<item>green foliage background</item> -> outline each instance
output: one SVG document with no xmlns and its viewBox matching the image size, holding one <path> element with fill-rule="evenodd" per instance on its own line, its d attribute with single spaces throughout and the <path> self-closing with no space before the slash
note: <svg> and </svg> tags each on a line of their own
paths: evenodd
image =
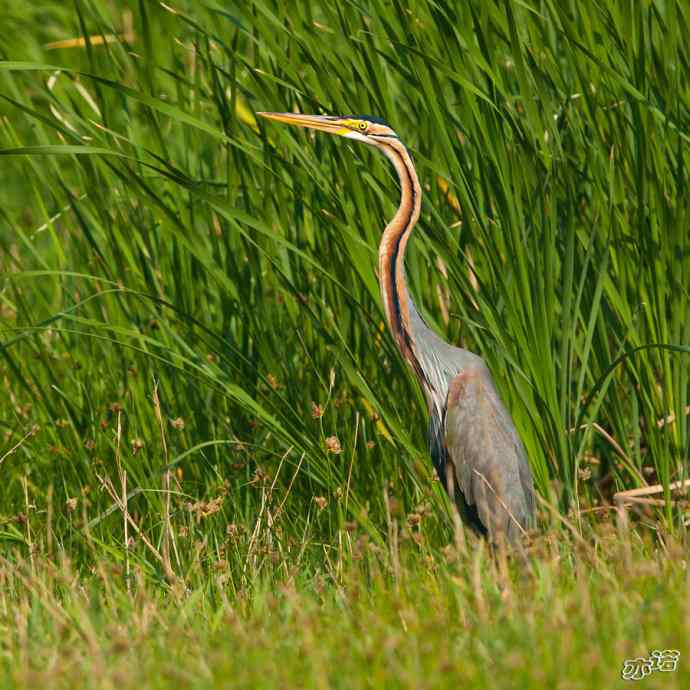
<svg viewBox="0 0 690 690">
<path fill-rule="evenodd" d="M 131 558 L 153 580 L 166 574 L 156 556 L 172 546 L 176 574 L 202 586 L 208 568 L 223 560 L 236 592 L 254 575 L 269 574 L 277 561 L 312 576 L 355 529 L 384 548 L 395 515 L 422 514 L 425 555 L 449 542 L 452 521 L 426 456 L 424 399 L 384 329 L 375 270 L 378 237 L 399 200 L 389 163 L 365 147 L 254 120 L 255 110 L 374 114 L 385 117 L 411 148 L 427 195 L 406 265 L 413 292 L 426 320 L 449 340 L 485 357 L 527 447 L 540 494 L 577 523 L 582 509 L 609 502 L 614 491 L 654 483 L 686 479 L 690 442 L 690 308 L 688 8 L 684 2 L 387 2 L 93 2 L 29 4 L 6 0 L 0 52 L 0 470 L 3 479 L 2 540 L 12 559 L 35 548 L 60 549 L 87 566 L 104 554 L 120 563 Z M 119 487 L 126 473 L 134 522 L 152 544 L 124 545 L 122 514 L 103 484 Z M 656 517 L 671 531 L 683 529 L 684 514 L 670 503 Z M 203 558 L 191 546 L 194 539 L 204 541 Z"/>
<path fill-rule="evenodd" d="M 620 488 L 639 484 L 648 465 L 660 480 L 681 479 L 688 450 L 688 356 L 657 348 L 631 354 L 611 373 L 616 358 L 646 344 L 686 345 L 690 340 L 687 148 L 688 96 L 683 4 L 612 6 L 544 3 L 531 8 L 516 3 L 311 5 L 193 3 L 173 9 L 147 2 L 131 7 L 85 4 L 10 19 L 4 42 L 3 87 L 3 303 L 5 380 L 14 399 L 3 415 L 10 445 L 34 422 L 43 430 L 4 471 L 16 476 L 30 467 L 39 483 L 92 483 L 96 458 L 112 454 L 112 403 L 124 406 L 124 437 L 151 441 L 159 435 L 149 399 L 156 379 L 166 418 L 184 417 L 186 430 L 170 441 L 173 458 L 201 443 L 237 439 L 256 448 L 242 473 L 229 469 L 237 450 L 222 443 L 189 454 L 180 466 L 198 493 L 210 481 L 229 478 L 240 507 L 255 461 L 273 470 L 284 452 L 292 466 L 303 453 L 304 471 L 295 486 L 295 513 L 304 515 L 303 501 L 344 481 L 350 464 L 356 502 L 378 501 L 387 479 L 408 494 L 410 466 L 424 484 L 424 416 L 419 391 L 381 327 L 382 317 L 375 274 L 377 238 L 398 197 L 387 162 L 356 145 L 250 123 L 253 109 L 375 113 L 385 116 L 411 145 L 427 193 L 423 217 L 408 263 L 410 279 L 426 318 L 446 337 L 486 356 L 526 443 L 539 488 L 546 494 L 549 477 L 559 478 L 563 498 L 577 494 L 576 471 L 590 445 L 601 460 L 596 472 Z M 93 41 L 121 33 L 131 21 L 134 41 L 46 50 L 52 39 L 87 34 Z M 143 485 L 155 478 L 164 461 L 148 450 L 125 464 Z M 624 461 L 605 440 L 592 438 L 590 421 L 606 429 L 624 451 Z M 326 454 L 322 437 L 341 436 L 343 458 Z M 457 213 L 437 182 L 440 176 L 460 203 Z M 449 293 L 449 322 L 443 320 L 438 290 Z M 320 422 L 310 416 L 312 401 L 327 408 Z M 380 414 L 390 441 L 369 421 Z M 671 414 L 676 422 L 659 428 L 657 421 Z M 470 284 L 470 254 L 479 291 Z M 65 452 L 45 454 L 45 442 Z"/>
</svg>

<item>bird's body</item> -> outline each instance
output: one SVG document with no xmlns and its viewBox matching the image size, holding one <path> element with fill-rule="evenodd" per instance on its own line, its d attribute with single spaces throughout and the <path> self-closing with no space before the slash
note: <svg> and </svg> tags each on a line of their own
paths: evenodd
<svg viewBox="0 0 690 690">
<path fill-rule="evenodd" d="M 509 414 L 502 403 L 485 363 L 475 353 L 449 345 L 425 324 L 408 292 L 404 264 L 405 253 L 410 234 L 418 219 L 421 207 L 421 189 L 413 163 L 408 151 L 392 129 L 380 119 L 363 116 L 330 117 L 301 115 L 288 113 L 258 113 L 272 119 L 325 131 L 361 141 L 381 150 L 393 164 L 400 180 L 401 198 L 398 210 L 385 229 L 379 247 L 379 279 L 386 318 L 391 332 L 403 356 L 412 368 L 424 391 L 429 409 L 429 442 L 432 459 L 439 476 L 467 521 L 481 532 L 487 532 L 492 540 L 513 542 L 533 523 L 535 506 L 532 478 L 524 449 Z"/>
</svg>

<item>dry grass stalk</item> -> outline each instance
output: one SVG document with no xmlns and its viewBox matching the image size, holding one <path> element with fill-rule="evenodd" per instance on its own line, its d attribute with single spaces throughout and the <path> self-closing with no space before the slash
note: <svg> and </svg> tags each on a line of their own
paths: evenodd
<svg viewBox="0 0 690 690">
<path fill-rule="evenodd" d="M 117 507 L 123 514 L 126 520 L 159 563 L 165 568 L 162 555 L 160 553 L 141 530 L 126 509 L 126 507 L 121 498 L 118 494 L 109 478 L 95 474 L 101 485 L 106 491 Z"/>
<path fill-rule="evenodd" d="M 164 426 L 158 393 L 158 383 L 154 382 L 153 400 L 156 416 L 159 426 L 164 455 L 164 459 L 166 467 L 163 477 L 163 491 L 165 495 L 163 520 L 164 528 L 162 547 L 162 561 L 166 578 L 171 582 L 176 579 L 170 558 L 170 546 L 171 540 L 174 544 L 174 537 L 172 533 L 170 504 L 171 498 L 170 491 L 171 471 L 167 468 L 168 462 L 168 452 Z M 177 556 L 176 545 L 174 548 Z M 179 557 L 177 557 L 178 564 L 179 566 Z"/>
<path fill-rule="evenodd" d="M 38 429 L 38 425 L 33 425 L 31 429 L 12 447 L 5 453 L 0 457 L 0 466 L 6 458 L 13 454 L 31 437 L 37 433 Z"/>
<path fill-rule="evenodd" d="M 92 46 L 98 46 L 116 43 L 122 43 L 133 44 L 136 39 L 133 26 L 133 15 L 131 11 L 125 11 L 123 14 L 123 23 L 124 31 L 120 34 L 96 34 L 88 37 L 88 43 Z M 86 37 L 77 37 L 47 43 L 42 48 L 49 50 L 72 48 L 84 48 L 88 45 Z"/>
<path fill-rule="evenodd" d="M 284 463 L 286 459 L 292 451 L 291 446 L 282 457 L 272 483 L 267 493 L 265 489 L 262 489 L 262 495 L 261 506 L 254 529 L 251 536 L 247 553 L 242 573 L 246 573 L 248 565 L 251 559 L 254 558 L 253 565 L 255 568 L 255 554 L 257 541 L 259 536 L 264 515 L 267 511 L 272 495 L 274 489 Z M 270 517 L 271 526 L 275 520 Z M 282 507 L 282 502 L 279 508 L 279 511 Z"/>
<path fill-rule="evenodd" d="M 125 559 L 125 570 L 126 586 L 128 594 L 131 594 L 130 572 L 129 544 L 128 525 L 128 507 L 127 484 L 127 474 L 121 463 L 121 412 L 118 410 L 116 437 L 116 463 L 121 485 L 121 503 L 123 506 L 123 528 Z"/>
<path fill-rule="evenodd" d="M 644 487 L 618 492 L 614 494 L 614 501 L 617 506 L 624 506 L 629 504 L 666 505 L 666 501 L 661 499 L 650 499 L 646 497 L 664 492 L 664 485 L 657 484 L 652 486 Z M 669 486 L 669 492 L 676 491 L 681 491 L 690 488 L 690 479 L 688 480 L 672 482 Z M 681 503 L 681 499 L 676 499 L 671 502 L 677 504 Z"/>
</svg>

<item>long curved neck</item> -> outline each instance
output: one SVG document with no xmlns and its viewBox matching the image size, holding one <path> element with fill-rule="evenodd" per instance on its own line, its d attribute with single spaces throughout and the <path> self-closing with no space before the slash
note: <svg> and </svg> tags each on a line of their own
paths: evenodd
<svg viewBox="0 0 690 690">
<path fill-rule="evenodd" d="M 389 327 L 403 355 L 422 381 L 426 379 L 416 355 L 415 336 L 412 323 L 412 315 L 419 321 L 415 306 L 408 292 L 404 263 L 405 253 L 410 234 L 418 219 L 421 207 L 421 187 L 411 158 L 405 146 L 397 139 L 386 141 L 379 140 L 376 145 L 392 162 L 399 177 L 401 189 L 401 200 L 398 210 L 385 229 L 379 247 L 379 278 L 382 297 Z"/>
</svg>

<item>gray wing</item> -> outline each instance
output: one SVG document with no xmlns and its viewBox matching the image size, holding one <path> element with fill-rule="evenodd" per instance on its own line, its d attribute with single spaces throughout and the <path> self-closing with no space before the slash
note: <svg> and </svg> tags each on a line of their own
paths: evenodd
<svg viewBox="0 0 690 690">
<path fill-rule="evenodd" d="M 533 482 L 525 451 L 509 415 L 502 403 L 484 363 L 480 361 L 467 367 L 450 379 L 444 412 L 443 429 L 447 460 L 452 466 L 457 483 L 467 505 L 475 507 L 480 521 L 494 541 L 504 538 L 511 543 L 516 541 L 524 529 L 532 525 L 535 511 Z"/>
</svg>

